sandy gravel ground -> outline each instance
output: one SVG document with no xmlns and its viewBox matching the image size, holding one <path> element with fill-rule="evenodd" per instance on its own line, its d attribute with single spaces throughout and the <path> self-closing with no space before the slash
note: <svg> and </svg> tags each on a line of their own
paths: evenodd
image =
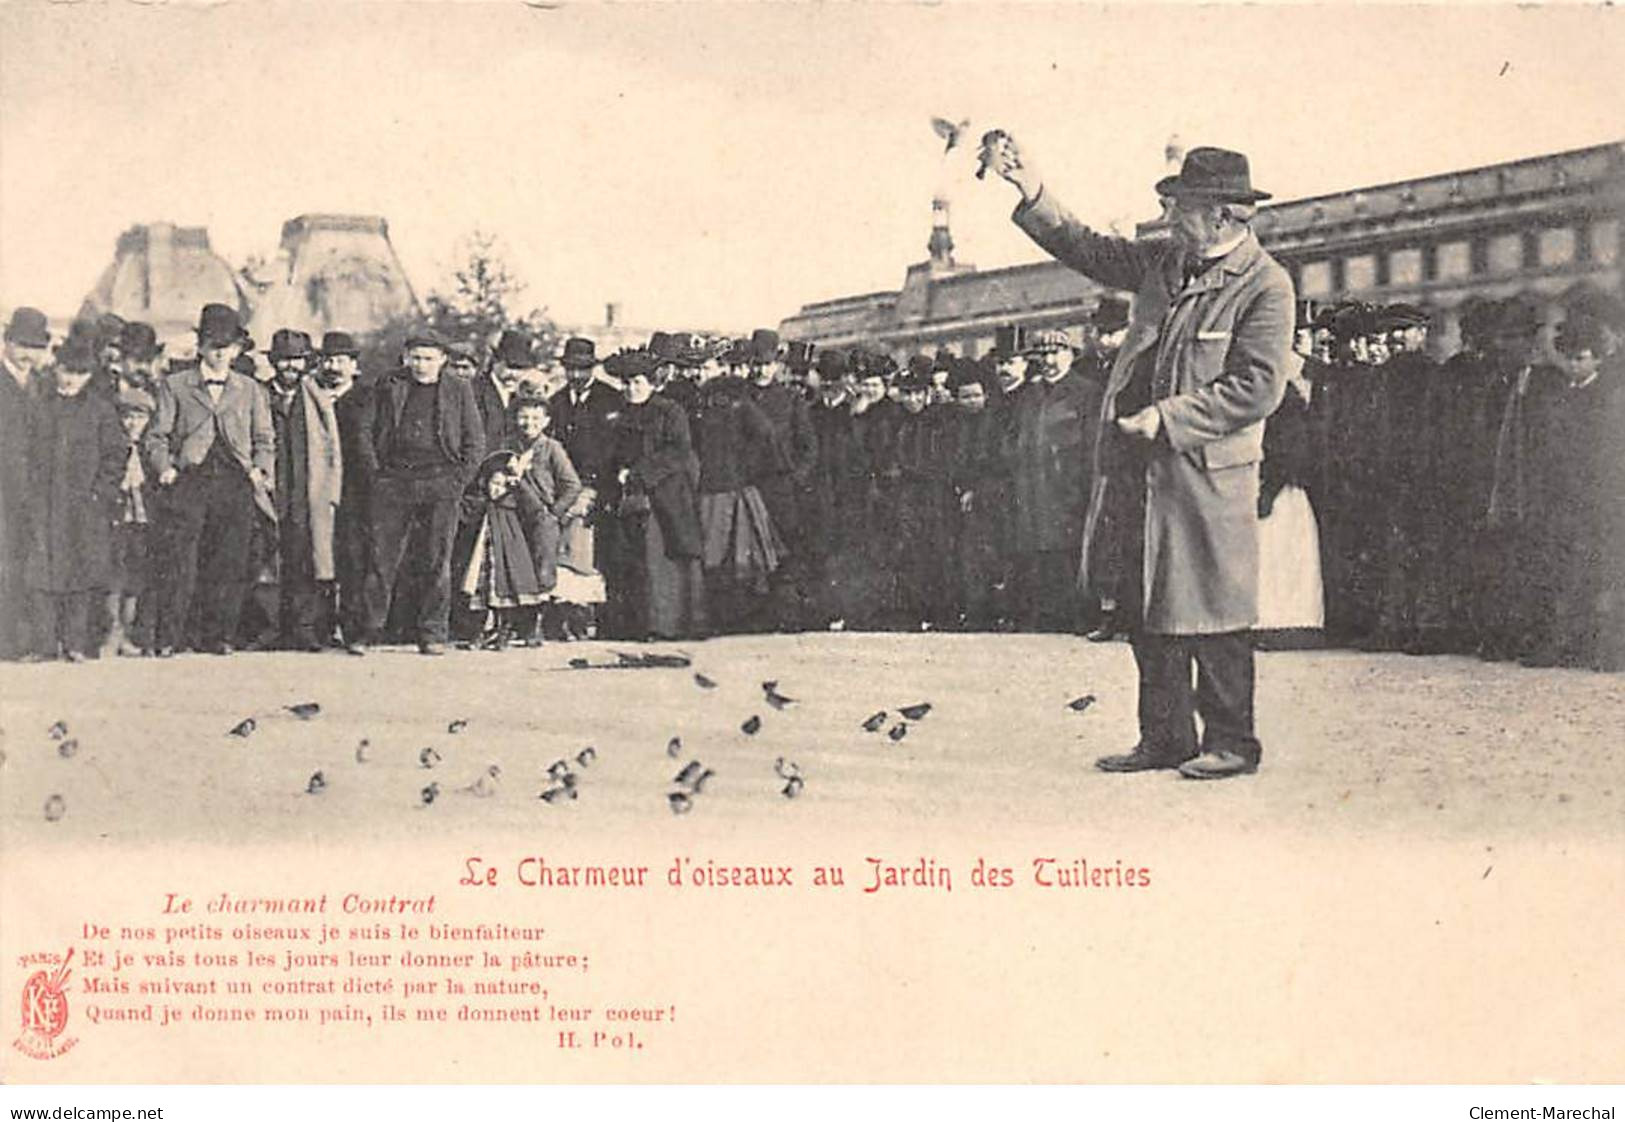
<svg viewBox="0 0 1625 1122">
<path fill-rule="evenodd" d="M 722 832 L 765 826 L 818 836 L 881 823 L 961 829 L 1078 824 L 1141 835 L 1219 820 L 1236 829 L 1454 838 L 1625 834 L 1625 781 L 1620 775 L 1625 677 L 1564 670 L 1535 671 L 1459 658 L 1281 651 L 1259 655 L 1259 728 L 1267 756 L 1259 775 L 1204 785 L 1163 773 L 1107 777 L 1090 766 L 1095 756 L 1134 742 L 1134 670 L 1127 646 L 1047 636 L 811 635 L 723 639 L 681 648 L 717 688 L 701 689 L 690 670 L 568 670 L 568 659 L 612 660 L 614 644 L 587 643 L 426 659 L 408 650 L 382 650 L 361 661 L 339 655 L 268 654 L 0 667 L 2 836 L 31 843 L 142 844 L 173 840 L 330 841 L 398 834 L 525 831 L 627 834 L 674 820 L 666 799 L 681 763 L 696 758 L 716 773 L 685 820 Z M 595 747 L 574 803 L 539 802 L 549 763 Z M 800 799 L 786 800 L 773 764 L 780 755 L 800 765 L 806 784 Z M 901 705 L 932 703 L 900 742 L 887 738 Z M 772 678 L 796 703 L 781 711 L 765 705 L 760 683 Z M 502 776 L 490 798 L 463 791 L 493 763 Z M 65 759 L 46 729 L 63 720 L 78 750 Z M 302 721 L 280 707 L 312 700 L 322 712 Z M 880 709 L 889 713 L 881 733 L 865 733 L 859 724 Z M 226 732 L 250 714 L 258 728 L 246 739 Z M 1099 701 L 1081 714 L 1066 703 L 1089 692 Z M 442 795 L 425 808 L 419 792 L 436 781 Z M 304 791 L 318 769 L 327 783 L 320 795 Z M 61 796 L 61 819 L 46 820 L 50 797 Z M 441 756 L 433 769 L 419 765 L 425 747 Z M 763 721 L 754 737 L 739 728 L 752 715 Z M 679 759 L 667 756 L 671 737 L 684 741 Z M 366 763 L 355 758 L 361 739 L 371 742 Z"/>
</svg>

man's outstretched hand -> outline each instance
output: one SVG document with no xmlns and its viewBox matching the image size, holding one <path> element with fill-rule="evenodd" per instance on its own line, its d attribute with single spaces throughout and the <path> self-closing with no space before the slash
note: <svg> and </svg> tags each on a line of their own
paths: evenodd
<svg viewBox="0 0 1625 1122">
<path fill-rule="evenodd" d="M 981 170 L 990 169 L 1019 189 L 1025 202 L 1031 202 L 1037 198 L 1042 188 L 1042 179 L 1036 166 L 1022 150 L 1014 138 L 1002 130 L 993 130 L 983 136 L 979 158 Z"/>
<path fill-rule="evenodd" d="M 1161 416 L 1155 406 L 1149 406 L 1130 415 L 1116 419 L 1117 427 L 1125 434 L 1138 437 L 1147 441 L 1155 440 L 1161 428 Z"/>
</svg>

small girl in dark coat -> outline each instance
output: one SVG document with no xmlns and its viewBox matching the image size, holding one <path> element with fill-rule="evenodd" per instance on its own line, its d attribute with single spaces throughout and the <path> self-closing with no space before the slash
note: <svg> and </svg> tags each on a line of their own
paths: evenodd
<svg viewBox="0 0 1625 1122">
<path fill-rule="evenodd" d="M 57 353 L 53 385 L 31 405 L 30 456 L 33 537 L 24 575 L 34 600 L 39 657 L 82 662 L 88 644 L 91 607 L 110 585 L 112 508 L 125 467 L 127 443 L 114 406 L 105 396 L 86 391 L 96 366 L 96 356 L 85 340 L 67 342 Z"/>
<path fill-rule="evenodd" d="M 463 519 L 475 528 L 472 553 L 462 575 L 458 591 L 471 612 L 489 613 L 495 618 L 483 644 L 488 649 L 503 649 L 516 634 L 543 598 L 524 525 L 535 522 L 542 511 L 534 489 L 519 486 L 523 470 L 518 456 L 509 450 L 488 455 L 463 498 Z"/>
</svg>

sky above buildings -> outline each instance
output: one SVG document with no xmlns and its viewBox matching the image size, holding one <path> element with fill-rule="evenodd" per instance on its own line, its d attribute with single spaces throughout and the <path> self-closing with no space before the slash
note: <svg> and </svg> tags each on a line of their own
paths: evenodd
<svg viewBox="0 0 1625 1122">
<path fill-rule="evenodd" d="M 933 192 L 950 193 L 958 258 L 988 268 L 1042 256 L 1008 221 L 1013 189 L 972 179 L 969 155 L 943 161 L 933 114 L 1013 131 L 1079 217 L 1103 227 L 1152 217 L 1168 137 L 1241 149 L 1251 157 L 1255 182 L 1284 200 L 1625 138 L 1625 24 L 1617 9 L 1363 6 L 711 5 L 352 4 L 52 4 L 17 0 L 0 6 L 0 306 L 30 303 L 70 315 L 109 261 L 121 230 L 152 220 L 207 226 L 216 249 L 234 263 L 274 251 L 283 220 L 305 212 L 380 213 L 420 294 L 444 283 L 464 237 L 476 228 L 498 235 L 532 302 L 564 322 L 595 322 L 611 300 L 636 324 L 736 328 L 775 322 L 807 302 L 899 286 L 906 265 L 924 258 Z"/>
</svg>

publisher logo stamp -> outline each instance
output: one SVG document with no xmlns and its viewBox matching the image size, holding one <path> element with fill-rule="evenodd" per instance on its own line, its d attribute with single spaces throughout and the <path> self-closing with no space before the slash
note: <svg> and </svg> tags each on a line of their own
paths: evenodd
<svg viewBox="0 0 1625 1122">
<path fill-rule="evenodd" d="M 68 1024 L 70 1009 L 65 987 L 72 973 L 69 965 L 73 956 L 72 948 L 52 970 L 39 969 L 29 977 L 23 988 L 21 1014 L 21 1034 L 13 1043 L 17 1050 L 35 1059 L 44 1060 L 56 1058 L 77 1044 L 77 1038 L 62 1036 Z"/>
</svg>

